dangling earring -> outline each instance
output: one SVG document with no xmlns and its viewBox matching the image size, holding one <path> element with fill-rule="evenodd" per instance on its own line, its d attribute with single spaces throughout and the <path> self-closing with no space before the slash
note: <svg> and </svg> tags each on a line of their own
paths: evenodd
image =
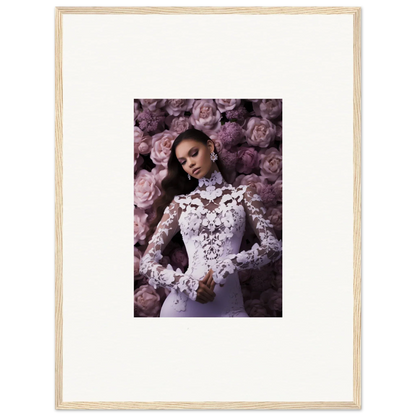
<svg viewBox="0 0 416 416">
<path fill-rule="evenodd" d="M 188 172 L 188 179 L 191 180 L 190 174 Z"/>
<path fill-rule="evenodd" d="M 217 160 L 218 158 L 217 154 L 213 151 L 212 150 L 210 157 L 210 158 L 213 162 Z"/>
</svg>

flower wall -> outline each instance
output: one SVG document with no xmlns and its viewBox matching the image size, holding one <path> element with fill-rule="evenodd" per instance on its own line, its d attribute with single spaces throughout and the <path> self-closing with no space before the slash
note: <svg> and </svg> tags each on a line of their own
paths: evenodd
<svg viewBox="0 0 416 416">
<path fill-rule="evenodd" d="M 145 236 L 149 228 L 148 224 L 155 215 L 152 205 L 161 193 L 161 182 L 167 173 L 167 163 L 170 155 L 172 143 L 181 132 L 191 128 L 201 130 L 214 141 L 217 152 L 227 171 L 227 180 L 235 186 L 242 184 L 254 185 L 262 199 L 267 210 L 265 216 L 273 225 L 277 238 L 282 239 L 282 99 L 135 99 L 134 104 L 134 305 L 134 317 L 160 317 L 160 309 L 169 292 L 166 288 L 155 289 L 147 283 L 147 279 L 138 273 L 141 258 L 146 248 L 147 243 Z M 282 257 L 276 262 L 267 264 L 261 269 L 239 272 L 246 312 L 253 317 L 282 317 Z M 185 273 L 188 265 L 188 256 L 179 232 L 164 250 L 161 263 L 165 268 L 169 263 L 175 270 L 179 267 Z M 247 222 L 246 232 L 242 240 L 241 250 L 249 250 L 255 242 L 260 242 Z"/>
</svg>

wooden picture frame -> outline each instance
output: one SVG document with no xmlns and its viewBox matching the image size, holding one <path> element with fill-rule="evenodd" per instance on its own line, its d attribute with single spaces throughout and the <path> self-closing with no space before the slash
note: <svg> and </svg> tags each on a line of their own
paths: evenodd
<svg viewBox="0 0 416 416">
<path fill-rule="evenodd" d="M 52 306 L 51 326 L 52 360 L 52 411 L 57 414 L 64 414 L 72 411 L 85 413 L 101 411 L 105 413 L 156 413 L 160 411 L 207 411 L 209 415 L 219 410 L 222 414 L 235 411 L 253 414 L 257 411 L 274 414 L 309 413 L 336 414 L 361 414 L 366 411 L 365 314 L 365 119 L 365 8 L 362 3 L 342 5 L 281 3 L 262 5 L 212 5 L 205 4 L 188 6 L 180 3 L 170 6 L 153 4 L 99 5 L 88 4 L 76 5 L 60 3 L 51 6 L 53 85 L 53 137 L 52 142 L 53 156 L 53 212 L 51 300 Z M 353 242 L 353 273 L 351 277 L 353 299 L 351 309 L 353 328 L 353 347 L 351 351 L 352 391 L 351 400 L 313 400 L 240 401 L 231 399 L 219 401 L 203 400 L 194 401 L 138 400 L 94 400 L 65 400 L 64 363 L 65 353 L 78 341 L 74 340 L 64 348 L 64 336 L 66 317 L 64 312 L 66 299 L 64 291 L 64 217 L 66 213 L 64 206 L 66 188 L 64 156 L 66 133 L 64 106 L 64 97 L 74 93 L 64 89 L 65 77 L 70 71 L 65 65 L 66 54 L 65 33 L 66 16 L 117 15 L 136 16 L 181 15 L 201 15 L 205 14 L 251 16 L 257 15 L 306 16 L 350 16 L 352 20 L 352 86 L 353 124 L 351 128 L 353 171 L 352 183 L 353 233 L 351 237 Z M 82 151 L 93 152 L 87 145 Z M 291 104 L 285 101 L 285 111 Z M 91 31 L 91 36 L 100 36 L 95 32 Z"/>
</svg>

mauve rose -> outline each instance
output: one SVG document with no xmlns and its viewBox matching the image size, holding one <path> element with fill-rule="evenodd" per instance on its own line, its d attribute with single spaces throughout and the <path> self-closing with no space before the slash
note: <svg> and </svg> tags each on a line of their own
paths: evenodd
<svg viewBox="0 0 416 416">
<path fill-rule="evenodd" d="M 224 147 L 222 142 L 220 138 L 219 138 L 217 133 L 212 133 L 209 135 L 210 139 L 214 142 L 215 147 L 215 151 L 218 153 L 220 153 L 223 149 Z"/>
<path fill-rule="evenodd" d="M 260 295 L 260 299 L 266 306 L 266 307 L 273 311 L 281 311 L 282 309 L 282 291 L 281 289 L 277 290 L 271 289 L 269 289 L 265 291 Z"/>
<path fill-rule="evenodd" d="M 277 200 L 279 201 L 282 201 L 282 179 L 278 179 L 272 186 L 274 187 L 277 196 Z"/>
<path fill-rule="evenodd" d="M 237 152 L 237 158 L 236 171 L 246 174 L 251 174 L 252 170 L 258 168 L 259 164 L 259 159 L 258 152 L 252 147 L 245 146 L 241 146 Z"/>
<path fill-rule="evenodd" d="M 143 255 L 142 251 L 141 251 L 136 247 L 134 247 L 134 276 L 140 275 L 139 274 L 140 262 Z"/>
<path fill-rule="evenodd" d="M 170 255 L 171 260 L 171 264 L 174 269 L 176 269 L 179 267 L 184 273 L 185 268 L 188 264 L 188 257 L 186 251 L 184 247 L 180 247 L 173 250 Z"/>
<path fill-rule="evenodd" d="M 162 109 L 166 104 L 167 99 L 140 99 L 143 109 L 147 109 L 153 112 L 157 110 Z"/>
<path fill-rule="evenodd" d="M 260 150 L 259 154 L 260 158 L 260 169 L 261 175 L 267 179 L 271 182 L 275 182 L 278 179 L 282 172 L 282 160 L 281 153 L 277 149 L 272 147 L 266 150 Z"/>
<path fill-rule="evenodd" d="M 248 120 L 246 128 L 246 140 L 249 145 L 258 147 L 267 148 L 270 144 L 276 137 L 276 126 L 267 119 L 261 119 L 257 117 L 253 117 Z"/>
<path fill-rule="evenodd" d="M 143 209 L 138 208 L 134 208 L 134 243 L 135 245 L 138 241 L 140 244 L 144 244 L 146 239 L 146 234 L 149 228 L 148 224 L 147 223 L 147 218 L 148 216 Z"/>
<path fill-rule="evenodd" d="M 234 186 L 237 187 L 240 185 L 250 185 L 256 188 L 258 194 L 260 192 L 263 187 L 267 183 L 266 179 L 253 173 L 254 174 L 246 175 L 239 175 L 234 182 Z"/>
<path fill-rule="evenodd" d="M 278 121 L 276 124 L 276 136 L 275 140 L 280 141 L 282 141 L 282 121 Z"/>
<path fill-rule="evenodd" d="M 219 158 L 223 164 L 225 169 L 228 171 L 235 171 L 235 169 L 237 161 L 237 153 L 235 152 L 231 152 L 223 148 L 221 152 L 219 154 Z"/>
<path fill-rule="evenodd" d="M 139 127 L 135 126 L 134 129 L 134 149 L 135 155 L 141 154 L 142 155 L 146 155 L 150 153 L 152 145 L 152 137 L 146 133 L 142 131 Z"/>
<path fill-rule="evenodd" d="M 166 105 L 165 104 L 165 109 L 169 115 L 177 116 L 182 115 L 187 111 L 190 111 L 192 108 L 195 100 L 193 99 L 168 99 Z"/>
<path fill-rule="evenodd" d="M 244 306 L 246 311 L 249 316 L 254 317 L 263 317 L 268 316 L 268 314 L 264 306 L 263 302 L 257 299 L 250 299 L 245 302 Z"/>
<path fill-rule="evenodd" d="M 141 105 L 139 100 L 135 99 L 134 102 L 134 121 L 136 121 L 142 109 L 141 110 Z"/>
<path fill-rule="evenodd" d="M 274 185 L 265 184 L 262 189 L 259 190 L 259 194 L 263 202 L 265 207 L 267 208 L 276 206 L 278 202 L 278 195 L 276 189 L 272 186 Z"/>
<path fill-rule="evenodd" d="M 153 174 L 144 169 L 141 169 L 135 179 L 134 184 L 134 202 L 137 207 L 145 209 L 151 206 L 156 199 L 161 195 L 161 190 L 157 187 L 156 180 Z"/>
<path fill-rule="evenodd" d="M 168 130 L 163 131 L 165 132 L 155 134 L 152 138 L 152 147 L 150 155 L 151 159 L 155 165 L 163 165 L 166 169 L 171 152 L 171 148 L 174 141 L 177 136 L 176 134 Z"/>
<path fill-rule="evenodd" d="M 282 205 L 280 205 L 276 207 L 269 207 L 266 212 L 266 218 L 269 219 L 273 226 L 273 227 L 276 231 L 278 230 L 282 230 Z"/>
<path fill-rule="evenodd" d="M 160 296 L 152 286 L 148 285 L 142 285 L 134 291 L 134 317 L 153 317 L 157 316 L 160 311 L 161 307 L 160 300 Z"/>
<path fill-rule="evenodd" d="M 166 176 L 168 172 L 167 168 L 163 168 L 165 167 L 162 165 L 157 165 L 157 166 L 153 168 L 151 172 L 154 176 L 156 181 L 157 186 L 161 189 L 161 183 L 162 181 Z"/>
<path fill-rule="evenodd" d="M 209 135 L 211 132 L 215 132 L 219 130 L 221 126 L 220 121 L 221 117 L 221 113 L 217 108 L 215 102 L 211 99 L 203 99 L 195 101 L 192 111 L 192 114 L 189 119 L 191 123 L 195 128 L 204 132 Z"/>
<path fill-rule="evenodd" d="M 217 105 L 218 110 L 222 113 L 229 110 L 233 110 L 234 108 L 239 106 L 241 102 L 241 99 L 216 99 L 215 102 Z"/>
<path fill-rule="evenodd" d="M 177 135 L 187 130 L 192 128 L 192 126 L 190 122 L 189 123 L 189 118 L 184 116 L 175 117 L 171 116 L 167 116 L 165 120 L 166 125 L 168 126 L 169 130 L 173 132 Z"/>
<path fill-rule="evenodd" d="M 256 115 L 264 118 L 269 120 L 273 120 L 277 118 L 281 115 L 282 109 L 282 99 L 263 99 L 253 104 L 253 109 Z"/>
</svg>

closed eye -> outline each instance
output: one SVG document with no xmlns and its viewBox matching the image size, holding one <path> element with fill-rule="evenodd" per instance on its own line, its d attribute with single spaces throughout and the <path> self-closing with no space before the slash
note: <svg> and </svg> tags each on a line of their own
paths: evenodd
<svg viewBox="0 0 416 416">
<path fill-rule="evenodd" d="M 195 151 L 197 152 L 190 156 L 194 157 L 198 155 L 198 151 Z M 187 162 L 185 161 L 180 163 L 182 164 L 180 165 L 183 165 Z"/>
</svg>

